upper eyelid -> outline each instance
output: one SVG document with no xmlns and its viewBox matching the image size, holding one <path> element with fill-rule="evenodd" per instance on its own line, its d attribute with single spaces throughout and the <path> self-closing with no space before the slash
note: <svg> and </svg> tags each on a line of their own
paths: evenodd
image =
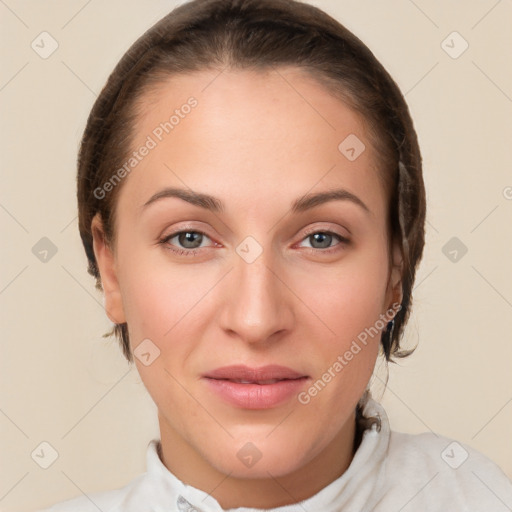
<svg viewBox="0 0 512 512">
<path fill-rule="evenodd" d="M 320 227 L 316 226 L 318 227 L 309 228 L 305 230 L 304 236 L 308 236 L 312 234 L 320 232 L 323 233 L 330 233 L 338 236 L 342 238 L 348 239 L 349 238 L 348 234 L 347 236 L 337 232 L 335 229 L 329 228 L 324 228 Z"/>
</svg>

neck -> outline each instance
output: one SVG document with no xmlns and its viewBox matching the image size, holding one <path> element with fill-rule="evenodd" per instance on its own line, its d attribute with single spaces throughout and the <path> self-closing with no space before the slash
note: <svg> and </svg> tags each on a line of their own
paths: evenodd
<svg viewBox="0 0 512 512">
<path fill-rule="evenodd" d="M 356 431 L 356 417 L 354 412 L 333 440 L 314 458 L 303 466 L 288 474 L 278 477 L 260 478 L 256 479 L 231 477 L 214 468 L 188 443 L 174 430 L 169 428 L 159 416 L 161 434 L 160 457 L 164 465 L 182 482 L 208 493 L 215 498 L 223 509 L 229 509 L 241 507 L 268 509 L 299 502 L 313 496 L 343 474 L 349 466 L 360 441 Z"/>
</svg>

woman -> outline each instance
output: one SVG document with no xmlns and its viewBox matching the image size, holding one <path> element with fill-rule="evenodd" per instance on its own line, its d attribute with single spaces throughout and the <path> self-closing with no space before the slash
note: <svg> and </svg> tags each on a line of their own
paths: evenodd
<svg viewBox="0 0 512 512">
<path fill-rule="evenodd" d="M 424 246 L 425 198 L 420 151 L 410 114 L 398 87 L 367 47 L 345 28 L 317 8 L 291 0 L 196 0 L 180 6 L 145 33 L 122 57 L 92 109 L 80 148 L 78 178 L 79 225 L 91 272 L 105 297 L 105 308 L 127 359 L 133 362 L 157 407 L 161 438 L 148 445 L 147 472 L 123 488 L 76 499 L 51 507 L 50 511 L 140 511 L 305 510 L 310 511 L 493 510 L 512 505 L 512 484 L 495 464 L 471 448 L 434 434 L 411 435 L 392 432 L 384 409 L 366 390 L 380 350 L 388 361 L 409 354 L 399 346 L 410 311 L 412 286 Z"/>
</svg>

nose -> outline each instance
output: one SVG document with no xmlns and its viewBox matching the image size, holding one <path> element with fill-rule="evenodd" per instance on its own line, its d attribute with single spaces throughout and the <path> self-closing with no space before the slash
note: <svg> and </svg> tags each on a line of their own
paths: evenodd
<svg viewBox="0 0 512 512">
<path fill-rule="evenodd" d="M 234 253 L 234 268 L 229 277 L 229 285 L 226 289 L 222 309 L 220 316 L 221 327 L 232 335 L 247 343 L 254 345 L 262 345 L 275 342 L 291 330 L 295 320 L 293 308 L 293 294 L 287 286 L 286 277 L 273 258 L 270 249 L 262 252 L 251 264 Z"/>
</svg>

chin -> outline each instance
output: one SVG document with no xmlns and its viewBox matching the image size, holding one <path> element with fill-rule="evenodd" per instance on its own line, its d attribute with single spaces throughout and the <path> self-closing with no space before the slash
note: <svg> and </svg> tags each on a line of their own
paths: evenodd
<svg viewBox="0 0 512 512">
<path fill-rule="evenodd" d="M 308 458 L 304 452 L 305 444 L 303 440 L 294 442 L 294 439 L 276 436 L 273 440 L 269 438 L 265 439 L 269 432 L 252 441 L 246 437 L 242 440 L 232 440 L 224 445 L 220 444 L 218 452 L 212 453 L 211 448 L 207 450 L 206 458 L 211 466 L 217 470 L 234 478 L 251 478 L 260 479 L 272 477 L 280 477 L 294 472 L 304 465 Z M 312 453 L 310 458 L 315 457 Z"/>
<path fill-rule="evenodd" d="M 215 460 L 214 467 L 220 472 L 228 475 L 232 478 L 249 479 L 267 479 L 272 477 L 277 478 L 285 476 L 292 473 L 301 467 L 299 460 L 294 455 L 293 459 L 285 454 L 279 453 L 271 456 L 263 457 L 251 466 L 246 466 L 240 462 L 237 458 L 231 458 L 221 462 Z"/>
</svg>

